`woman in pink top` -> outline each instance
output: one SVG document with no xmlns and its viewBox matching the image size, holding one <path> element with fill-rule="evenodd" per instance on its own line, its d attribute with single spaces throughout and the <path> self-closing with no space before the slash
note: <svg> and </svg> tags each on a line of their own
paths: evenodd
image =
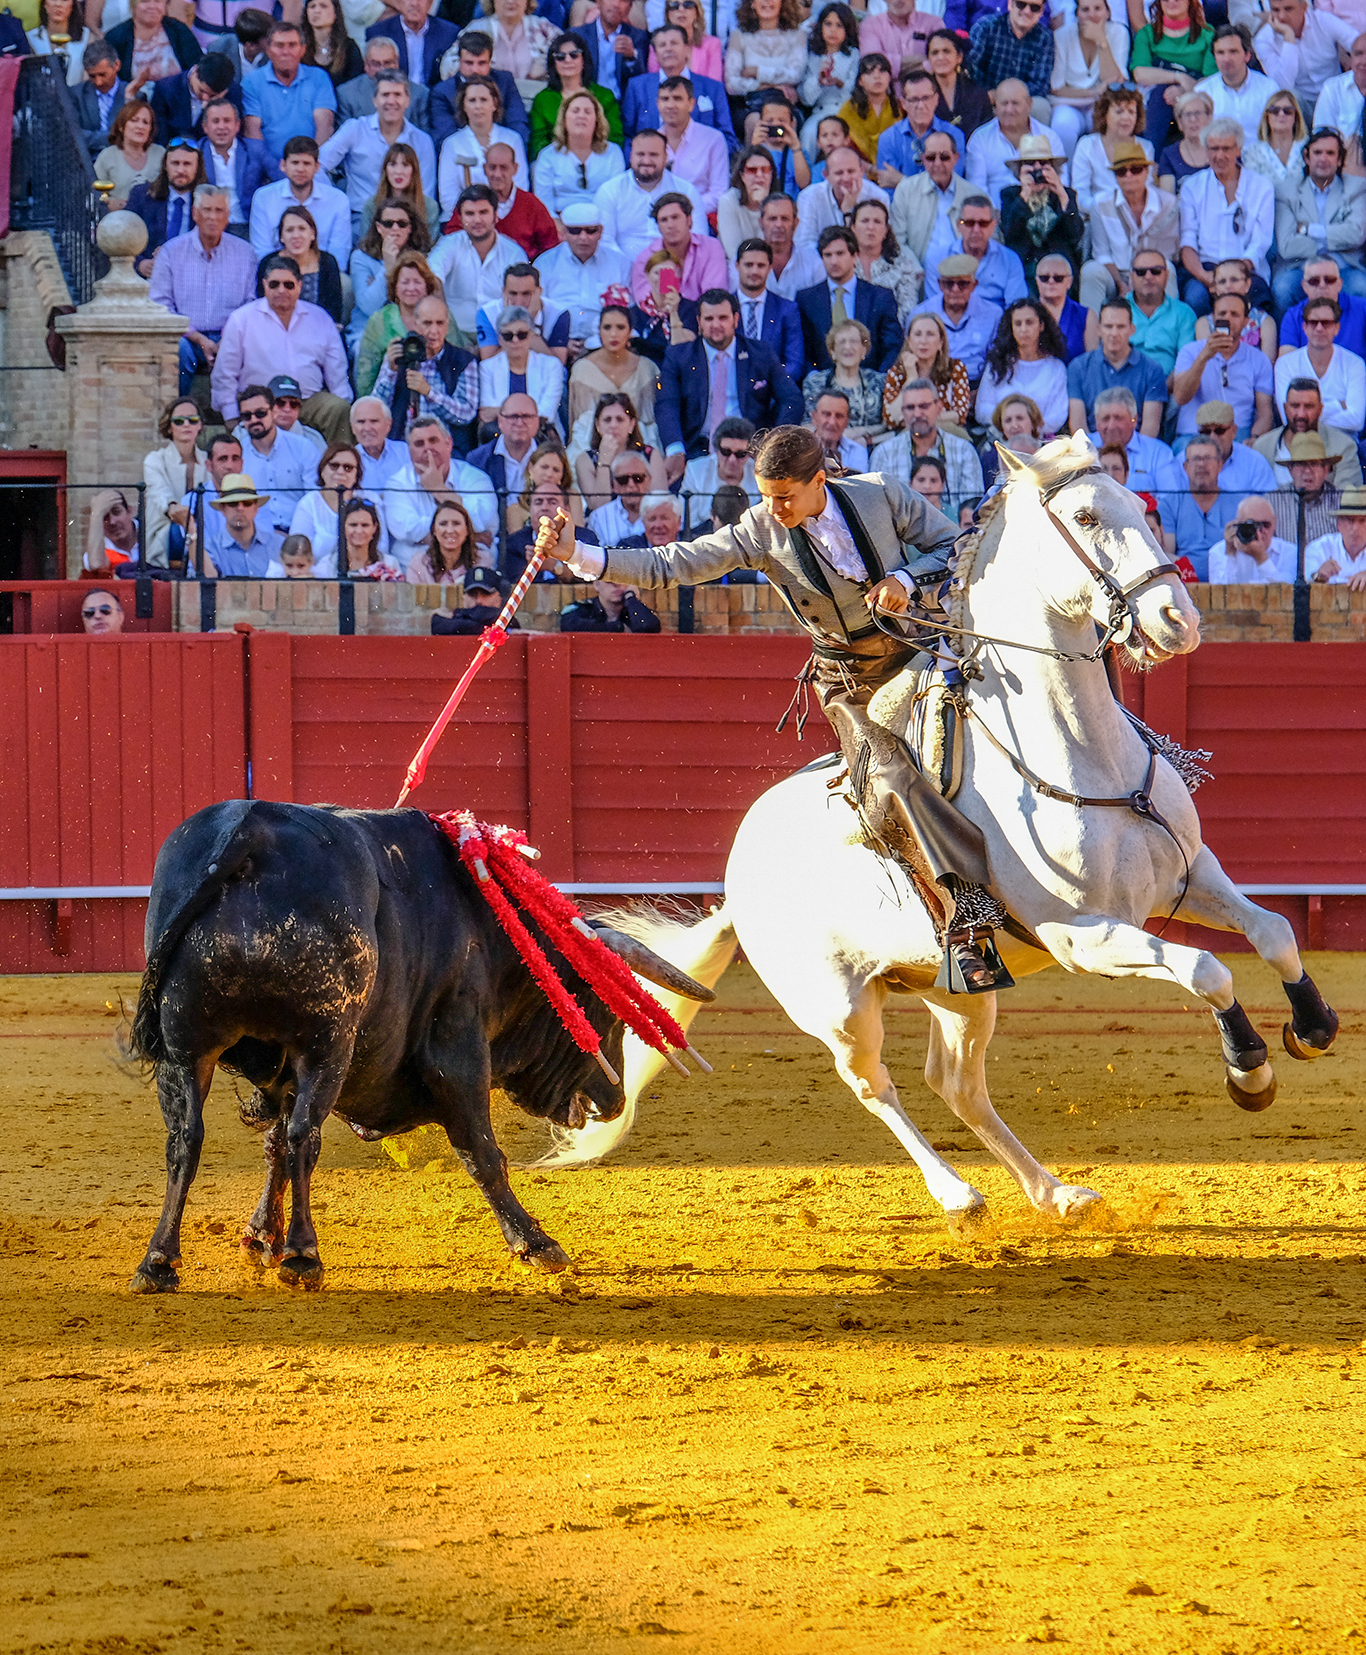
<svg viewBox="0 0 1366 1655">
<path fill-rule="evenodd" d="M 718 81 L 723 79 L 724 66 L 721 42 L 715 37 L 704 33 L 703 15 L 697 0 L 665 0 L 665 23 L 683 28 L 692 47 L 692 55 L 689 67 L 693 74 Z M 652 46 L 647 67 L 650 72 L 658 72 L 659 65 Z"/>
</svg>

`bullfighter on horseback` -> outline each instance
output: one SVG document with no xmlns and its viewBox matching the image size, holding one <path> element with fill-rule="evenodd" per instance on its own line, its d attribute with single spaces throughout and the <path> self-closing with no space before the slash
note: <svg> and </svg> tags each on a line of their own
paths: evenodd
<svg viewBox="0 0 1366 1655">
<path fill-rule="evenodd" d="M 602 549 L 574 543 L 572 523 L 562 523 L 557 557 L 580 579 L 607 578 L 642 589 L 701 584 L 742 568 L 764 573 L 813 642 L 813 656 L 803 680 L 815 683 L 824 711 L 839 737 L 853 794 L 872 833 L 914 872 L 925 868 L 946 914 L 943 984 L 962 992 L 983 993 L 1013 985 L 992 943 L 993 928 L 1004 922 L 1005 912 L 990 891 L 985 842 L 981 831 L 922 778 L 903 742 L 870 719 L 867 705 L 876 691 L 905 668 L 922 645 L 879 628 L 876 612 L 913 616 L 916 609 L 936 609 L 958 529 L 918 495 L 882 475 L 830 479 L 820 442 L 807 428 L 781 425 L 757 440 L 754 477 L 764 502 L 723 531 L 659 547 Z"/>
</svg>

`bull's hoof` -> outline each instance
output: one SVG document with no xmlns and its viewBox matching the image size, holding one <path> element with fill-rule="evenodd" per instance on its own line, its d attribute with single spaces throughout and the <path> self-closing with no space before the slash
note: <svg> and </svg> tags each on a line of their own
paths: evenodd
<svg viewBox="0 0 1366 1655">
<path fill-rule="evenodd" d="M 561 1273 L 571 1265 L 572 1259 L 558 1244 L 547 1237 L 523 1248 L 515 1248 L 512 1255 L 520 1262 L 547 1273 Z"/>
<path fill-rule="evenodd" d="M 239 1244 L 240 1251 L 244 1259 L 260 1268 L 264 1268 L 276 1263 L 279 1259 L 282 1251 L 282 1241 L 266 1233 L 249 1228 L 244 1233 Z"/>
<path fill-rule="evenodd" d="M 1269 1063 L 1264 1063 L 1252 1070 L 1243 1070 L 1229 1065 L 1226 1070 L 1226 1085 L 1230 1098 L 1242 1109 L 1249 1112 L 1260 1112 L 1270 1107 L 1277 1095 L 1278 1085 L 1273 1071 Z"/>
<path fill-rule="evenodd" d="M 278 1279 L 286 1286 L 305 1291 L 317 1291 L 323 1286 L 324 1267 L 318 1259 L 305 1256 L 291 1256 L 280 1261 L 278 1268 Z"/>
<path fill-rule="evenodd" d="M 128 1289 L 134 1294 L 143 1295 L 176 1292 L 179 1286 L 179 1277 L 174 1267 L 165 1260 L 144 1259 L 135 1272 Z"/>
</svg>

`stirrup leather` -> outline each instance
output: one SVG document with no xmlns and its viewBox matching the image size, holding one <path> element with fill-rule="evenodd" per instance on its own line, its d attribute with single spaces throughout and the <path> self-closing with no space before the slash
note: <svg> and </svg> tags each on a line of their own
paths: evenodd
<svg viewBox="0 0 1366 1655">
<path fill-rule="evenodd" d="M 940 969 L 933 986 L 953 994 L 983 994 L 1016 986 L 995 945 L 993 931 L 990 926 L 970 925 L 946 932 Z M 966 970 L 963 958 L 965 954 L 967 958 Z"/>
</svg>

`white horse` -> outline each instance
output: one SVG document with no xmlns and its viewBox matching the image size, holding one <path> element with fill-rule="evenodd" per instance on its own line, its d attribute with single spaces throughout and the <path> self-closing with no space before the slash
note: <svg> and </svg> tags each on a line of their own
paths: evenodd
<svg viewBox="0 0 1366 1655">
<path fill-rule="evenodd" d="M 961 653 L 975 653 L 977 675 L 968 686 L 962 780 L 956 803 L 986 834 L 994 888 L 1041 948 L 998 931 L 1000 951 L 1016 977 L 1056 964 L 1071 972 L 1150 977 L 1175 983 L 1210 1006 L 1221 1033 L 1229 1091 L 1243 1108 L 1264 1109 L 1276 1094 L 1265 1046 L 1234 997 L 1231 974 L 1212 954 L 1150 935 L 1143 922 L 1179 907 L 1182 918 L 1244 934 L 1285 985 L 1293 1012 L 1284 1040 L 1292 1057 L 1316 1057 L 1336 1036 L 1337 1020 L 1303 970 L 1290 924 L 1240 895 L 1200 837 L 1199 819 L 1185 783 L 1165 758 L 1156 757 L 1114 699 L 1096 644 L 1096 623 L 1122 638 L 1130 661 L 1141 669 L 1198 647 L 1199 619 L 1177 574 L 1158 550 L 1133 495 L 1098 470 L 1090 444 L 1080 436 L 1048 445 L 1026 463 L 1005 452 L 1010 479 L 961 555 L 949 619 Z M 842 1079 L 903 1144 L 949 1218 L 971 1222 L 985 1214 L 984 1197 L 935 1151 L 906 1114 L 881 1056 L 884 1006 L 889 992 L 915 992 L 932 1014 L 926 1081 L 1014 1177 L 1035 1208 L 1056 1220 L 1077 1219 L 1102 1200 L 1093 1190 L 1064 1184 L 1038 1163 L 995 1113 L 986 1090 L 985 1055 L 995 1025 L 995 995 L 952 995 L 933 988 L 941 954 L 932 925 L 904 870 L 875 853 L 829 769 L 812 768 L 773 786 L 747 813 L 734 843 L 726 874 L 726 904 L 684 940 L 670 921 L 620 920 L 669 958 L 687 953 L 690 972 L 711 986 L 729 963 L 731 927 L 763 982 L 797 1025 L 829 1046 Z M 624 1115 L 565 1135 L 543 1165 L 572 1164 L 597 1158 L 623 1139 L 652 1066 L 639 1055 L 631 1063 Z M 906 697 L 889 684 L 873 709 L 892 728 L 904 727 Z"/>
</svg>

